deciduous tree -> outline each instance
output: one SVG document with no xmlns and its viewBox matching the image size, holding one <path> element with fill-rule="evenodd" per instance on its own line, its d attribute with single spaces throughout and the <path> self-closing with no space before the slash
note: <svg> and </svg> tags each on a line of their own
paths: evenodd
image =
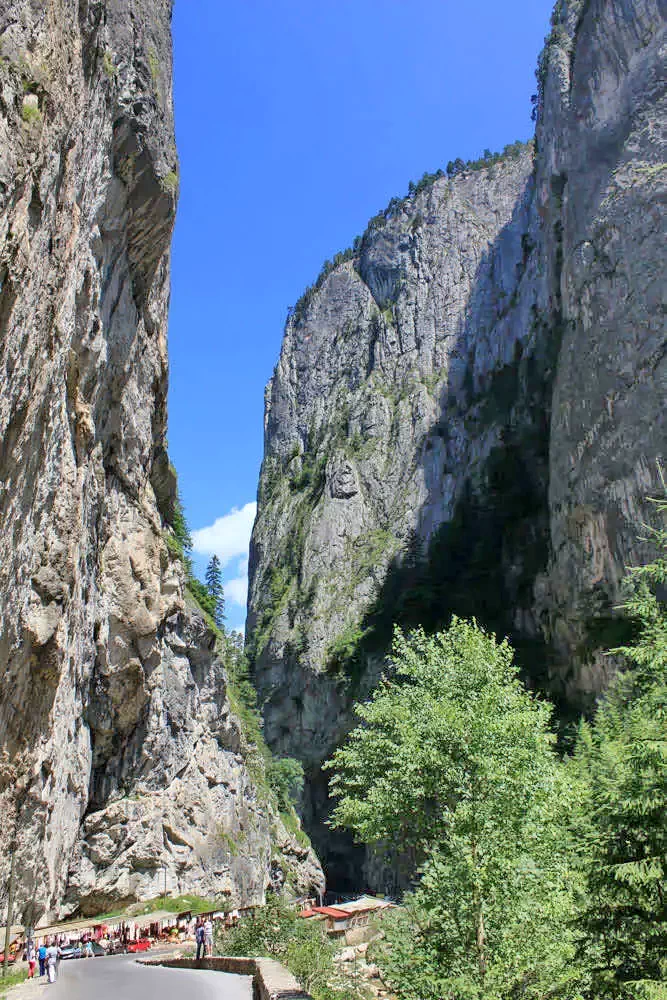
<svg viewBox="0 0 667 1000">
<path fill-rule="evenodd" d="M 327 766 L 335 770 L 330 785 L 337 802 L 332 818 L 335 825 L 349 827 L 362 842 L 412 848 L 422 863 L 422 879 L 413 903 L 424 919 L 412 929 L 413 943 L 420 939 L 423 947 L 414 949 L 412 977 L 418 966 L 437 970 L 437 987 L 430 995 L 421 984 L 422 996 L 493 996 L 499 979 L 520 980 L 527 966 L 511 954 L 517 940 L 516 923 L 536 927 L 554 916 L 540 911 L 537 900 L 548 883 L 555 894 L 563 878 L 549 828 L 562 829 L 556 819 L 562 800 L 561 771 L 550 726 L 551 708 L 526 691 L 518 677 L 511 647 L 470 622 L 454 618 L 448 630 L 429 637 L 420 629 L 408 636 L 396 629 L 393 650 L 393 672 L 380 685 L 370 702 L 356 707 L 360 723 Z M 407 973 L 399 996 L 414 997 Z"/>
</svg>

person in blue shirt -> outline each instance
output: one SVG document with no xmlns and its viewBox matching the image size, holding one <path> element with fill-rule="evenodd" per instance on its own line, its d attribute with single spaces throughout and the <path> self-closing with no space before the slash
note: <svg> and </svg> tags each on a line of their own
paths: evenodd
<svg viewBox="0 0 667 1000">
<path fill-rule="evenodd" d="M 47 949 L 43 942 L 38 949 L 39 975 L 44 977 L 46 970 L 46 953 Z"/>
</svg>

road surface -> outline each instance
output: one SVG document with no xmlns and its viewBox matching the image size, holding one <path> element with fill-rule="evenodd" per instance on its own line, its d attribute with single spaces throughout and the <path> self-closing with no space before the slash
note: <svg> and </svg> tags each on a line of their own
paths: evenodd
<svg viewBox="0 0 667 1000">
<path fill-rule="evenodd" d="M 252 1000 L 252 986 L 250 978 L 216 972 L 179 970 L 138 965 L 133 956 L 119 956 L 64 961 L 60 963 L 59 978 L 55 985 L 45 986 L 43 990 L 44 1000 Z"/>
</svg>

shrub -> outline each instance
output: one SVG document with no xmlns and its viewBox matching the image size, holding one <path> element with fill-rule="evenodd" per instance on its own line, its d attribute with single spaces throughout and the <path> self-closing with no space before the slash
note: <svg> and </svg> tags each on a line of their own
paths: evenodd
<svg viewBox="0 0 667 1000">
<path fill-rule="evenodd" d="M 109 79 L 113 79 L 118 73 L 118 69 L 113 60 L 113 56 L 110 50 L 106 49 L 104 53 L 103 58 L 103 69 L 106 75 Z"/>
<path fill-rule="evenodd" d="M 258 957 L 274 957 L 288 968 L 315 1000 L 363 1000 L 364 994 L 341 972 L 337 971 L 333 961 L 334 948 L 321 924 L 301 919 L 291 907 L 274 895 L 268 895 L 266 906 L 255 911 L 254 915 L 241 921 L 237 926 L 221 931 L 216 944 L 222 954 L 233 956 Z"/>
<path fill-rule="evenodd" d="M 42 115 L 39 108 L 28 105 L 23 105 L 21 114 L 23 122 L 30 125 L 41 123 L 42 119 Z"/>
<path fill-rule="evenodd" d="M 178 187 L 178 175 L 175 171 L 171 171 L 160 179 L 160 185 L 163 191 L 166 193 L 174 194 Z"/>
<path fill-rule="evenodd" d="M 152 81 L 156 97 L 158 96 L 159 86 L 159 61 L 155 49 L 151 48 L 148 53 L 148 62 Z"/>
<path fill-rule="evenodd" d="M 289 810 L 294 802 L 298 799 L 304 784 L 304 772 L 302 764 L 298 760 L 291 758 L 275 758 L 268 763 L 266 772 L 269 785 L 275 794 L 281 811 Z"/>
</svg>

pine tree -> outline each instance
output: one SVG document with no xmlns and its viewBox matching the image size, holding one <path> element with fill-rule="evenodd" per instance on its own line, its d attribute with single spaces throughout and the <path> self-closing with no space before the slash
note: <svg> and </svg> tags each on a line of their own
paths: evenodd
<svg viewBox="0 0 667 1000">
<path fill-rule="evenodd" d="M 207 567 L 205 578 L 207 587 L 215 608 L 213 616 L 216 624 L 221 630 L 224 626 L 225 610 L 224 591 L 222 577 L 222 573 L 220 561 L 217 555 L 213 555 Z"/>
<path fill-rule="evenodd" d="M 182 498 L 179 490 L 175 498 L 172 528 L 176 539 L 181 547 L 186 560 L 192 549 L 192 539 L 184 510 Z"/>
<path fill-rule="evenodd" d="M 627 582 L 629 596 L 624 609 L 638 624 L 639 634 L 634 644 L 613 651 L 625 655 L 628 667 L 620 673 L 600 707 L 593 724 L 582 729 L 577 755 L 588 788 L 586 809 L 589 819 L 583 830 L 588 897 L 580 923 L 582 950 L 593 973 L 594 996 L 633 998 L 667 978 L 667 739 L 667 607 L 664 590 L 667 579 L 667 529 L 650 530 L 661 554 L 649 565 L 631 570 Z M 660 516 L 667 514 L 667 500 L 654 501 Z"/>
</svg>

